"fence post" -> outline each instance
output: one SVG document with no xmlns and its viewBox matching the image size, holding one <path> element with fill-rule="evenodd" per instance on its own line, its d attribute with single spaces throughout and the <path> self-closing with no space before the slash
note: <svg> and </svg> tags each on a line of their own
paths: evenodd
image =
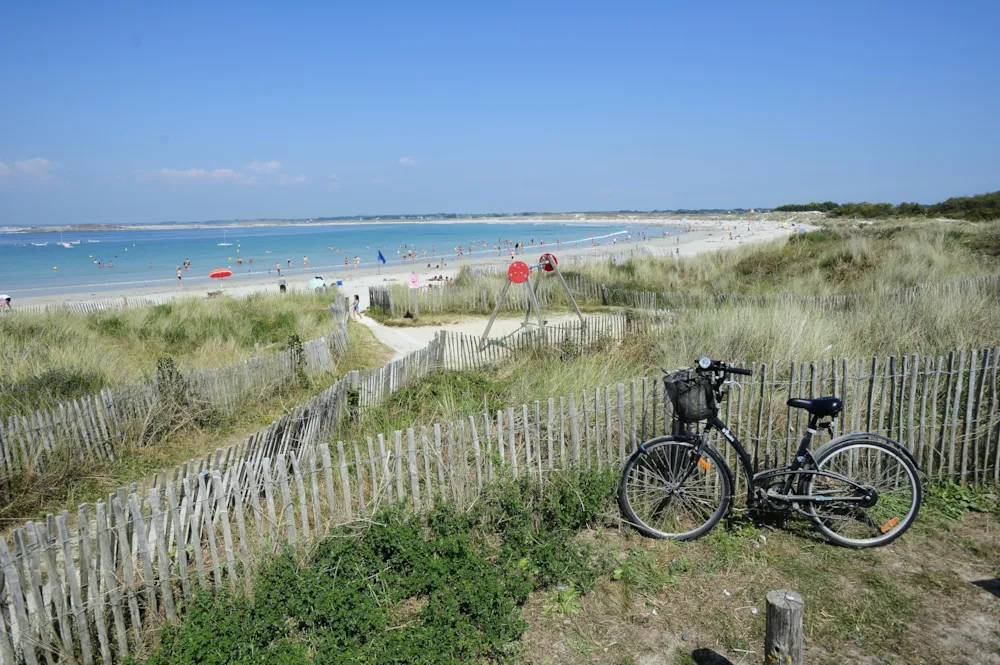
<svg viewBox="0 0 1000 665">
<path fill-rule="evenodd" d="M 785 589 L 769 591 L 766 595 L 765 665 L 803 665 L 803 654 L 804 632 L 803 625 L 804 607 L 802 599 L 795 591 Z"/>
</svg>

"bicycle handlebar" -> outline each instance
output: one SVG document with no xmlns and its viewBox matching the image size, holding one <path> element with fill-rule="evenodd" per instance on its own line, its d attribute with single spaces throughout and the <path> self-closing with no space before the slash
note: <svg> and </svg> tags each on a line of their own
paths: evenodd
<svg viewBox="0 0 1000 665">
<path fill-rule="evenodd" d="M 714 361 L 706 357 L 704 357 L 698 360 L 697 367 L 697 371 L 703 371 L 722 372 L 732 374 L 748 376 L 752 376 L 753 370 L 730 366 L 721 361 Z"/>
</svg>

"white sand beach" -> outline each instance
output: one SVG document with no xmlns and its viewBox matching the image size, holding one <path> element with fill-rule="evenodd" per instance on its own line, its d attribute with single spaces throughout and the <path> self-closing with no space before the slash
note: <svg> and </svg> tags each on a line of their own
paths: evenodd
<svg viewBox="0 0 1000 665">
<path fill-rule="evenodd" d="M 735 218 L 712 221 L 689 219 L 686 232 L 658 238 L 652 231 L 648 240 L 626 242 L 620 236 L 615 244 L 608 238 L 598 245 L 563 249 L 550 246 L 528 246 L 518 260 L 533 261 L 544 252 L 550 251 L 561 259 L 576 255 L 620 253 L 633 251 L 640 247 L 648 247 L 653 252 L 683 257 L 751 242 L 759 242 L 789 235 L 804 227 L 794 223 L 765 218 L 742 220 Z M 463 266 L 481 264 L 507 265 L 510 261 L 509 255 L 497 256 L 491 251 L 485 256 L 473 256 L 460 260 L 449 257 L 437 257 L 428 269 L 426 259 L 403 264 L 395 260 L 382 266 L 366 265 L 357 270 L 337 270 L 308 269 L 298 266 L 282 273 L 289 290 L 301 290 L 314 275 L 322 275 L 331 287 L 341 280 L 340 290 L 347 296 L 360 295 L 363 309 L 368 307 L 368 286 L 405 282 L 409 275 L 415 272 L 423 285 L 435 274 L 454 278 Z M 48 295 L 18 299 L 14 306 L 46 305 L 112 298 L 150 297 L 165 300 L 181 297 L 205 297 L 211 291 L 222 289 L 226 295 L 241 296 L 254 292 L 279 292 L 279 277 L 275 275 L 250 279 L 232 278 L 216 282 L 150 287 L 120 285 L 102 290 L 82 293 Z M 661 225 L 680 224 L 680 219 L 656 220 Z"/>
</svg>

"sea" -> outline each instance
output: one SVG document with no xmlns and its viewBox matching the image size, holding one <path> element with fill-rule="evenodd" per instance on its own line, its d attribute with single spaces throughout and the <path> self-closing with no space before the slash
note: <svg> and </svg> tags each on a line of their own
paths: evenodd
<svg viewBox="0 0 1000 665">
<path fill-rule="evenodd" d="M 629 226 L 616 223 L 529 222 L 505 223 L 413 223 L 348 224 L 299 226 L 294 225 L 65 232 L 0 232 L 0 291 L 15 299 L 63 294 L 79 294 L 125 288 L 168 287 L 176 282 L 176 268 L 190 260 L 190 269 L 183 269 L 184 284 L 214 281 L 207 274 L 216 269 L 230 269 L 234 274 L 224 282 L 276 278 L 279 265 L 283 275 L 319 275 L 331 282 L 353 270 L 353 258 L 358 255 L 362 269 L 376 266 L 380 250 L 388 265 L 401 265 L 403 252 L 411 248 L 419 253 L 418 266 L 440 266 L 443 259 L 451 267 L 459 265 L 455 248 L 462 247 L 465 258 L 495 256 L 497 244 L 523 242 L 527 253 L 551 251 L 558 256 L 559 248 L 623 242 L 626 234 L 638 239 L 644 231 L 660 237 L 664 227 Z"/>
</svg>

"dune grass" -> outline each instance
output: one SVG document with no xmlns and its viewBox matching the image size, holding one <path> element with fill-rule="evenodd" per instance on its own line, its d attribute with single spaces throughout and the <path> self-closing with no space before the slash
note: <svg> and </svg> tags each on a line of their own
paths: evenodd
<svg viewBox="0 0 1000 665">
<path fill-rule="evenodd" d="M 231 416 L 204 423 L 193 414 L 179 428 L 151 444 L 141 445 L 135 442 L 121 447 L 115 460 L 91 458 L 82 459 L 68 448 L 58 448 L 42 470 L 29 469 L 0 483 L 0 529 L 43 517 L 47 513 L 73 508 L 81 503 L 98 499 L 117 488 L 150 478 L 155 472 L 172 470 L 175 465 L 241 441 L 325 389 L 348 371 L 369 369 L 382 366 L 392 357 L 393 351 L 377 341 L 367 327 L 352 323 L 348 325 L 349 349 L 336 359 L 336 365 L 326 373 L 310 375 L 308 386 L 290 380 L 246 403 Z"/>
<path fill-rule="evenodd" d="M 0 418 L 12 413 L 21 413 L 100 391 L 105 388 L 148 379 L 155 371 L 157 358 L 171 356 L 180 370 L 199 369 L 229 365 L 283 346 L 293 333 L 304 341 L 322 336 L 334 328 L 329 306 L 341 297 L 335 292 L 322 294 L 255 295 L 244 300 L 225 299 L 211 300 L 188 298 L 161 305 L 78 315 L 55 311 L 42 314 L 18 313 L 0 319 Z"/>
<path fill-rule="evenodd" d="M 881 356 L 915 354 L 935 355 L 954 350 L 991 347 L 1000 344 L 1000 311 L 995 300 L 975 294 L 955 296 L 926 293 L 909 302 L 881 301 L 873 295 L 867 304 L 845 312 L 815 311 L 801 304 L 783 303 L 759 307 L 702 308 L 677 311 L 670 327 L 659 336 L 658 353 L 665 363 L 684 362 L 703 355 L 724 359 L 786 363 L 795 360 L 821 360 L 828 358 Z"/>
<path fill-rule="evenodd" d="M 453 421 L 469 415 L 481 415 L 485 410 L 494 413 L 498 409 L 564 395 L 587 388 L 591 389 L 632 379 L 654 371 L 658 357 L 654 338 L 637 334 L 625 340 L 579 354 L 567 354 L 557 348 L 532 349 L 515 362 L 507 362 L 473 371 L 447 371 L 433 374 L 394 393 L 380 405 L 363 411 L 359 416 L 342 424 L 333 437 L 349 441 L 368 434 L 385 433 L 415 425 Z"/>
<path fill-rule="evenodd" d="M 1000 272 L 1000 223 L 943 222 L 920 220 L 904 220 L 872 224 L 831 222 L 821 229 L 766 243 L 755 243 L 681 259 L 670 257 L 634 257 L 619 266 L 609 262 L 586 264 L 566 270 L 567 274 L 579 274 L 606 285 L 645 291 L 685 292 L 694 295 L 729 293 L 751 294 L 790 293 L 805 295 L 826 295 L 840 293 L 882 293 L 921 284 L 933 284 L 954 279 Z"/>
</svg>

